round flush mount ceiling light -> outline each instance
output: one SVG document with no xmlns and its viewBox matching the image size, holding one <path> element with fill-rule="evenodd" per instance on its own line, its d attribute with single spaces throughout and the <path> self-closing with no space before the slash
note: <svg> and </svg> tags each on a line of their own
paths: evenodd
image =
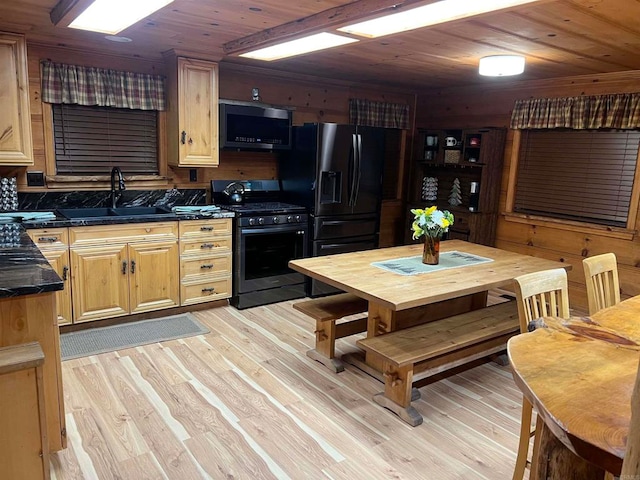
<svg viewBox="0 0 640 480">
<path fill-rule="evenodd" d="M 506 76 L 517 75 L 523 73 L 525 65 L 525 57 L 518 55 L 495 55 L 481 58 L 479 64 L 479 74 L 485 76 Z"/>
<path fill-rule="evenodd" d="M 132 39 L 127 37 L 122 36 L 108 35 L 104 37 L 105 39 L 113 42 L 122 43 L 127 43 L 132 42 Z"/>
</svg>

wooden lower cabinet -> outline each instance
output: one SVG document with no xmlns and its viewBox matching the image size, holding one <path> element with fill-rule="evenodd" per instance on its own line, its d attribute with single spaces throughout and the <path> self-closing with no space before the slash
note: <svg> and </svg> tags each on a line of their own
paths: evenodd
<svg viewBox="0 0 640 480">
<path fill-rule="evenodd" d="M 106 228 L 102 226 L 71 230 L 71 251 L 73 307 L 74 323 L 83 322 L 128 315 L 180 306 L 179 263 L 179 253 L 176 223 L 160 224 L 141 224 Z"/>
<path fill-rule="evenodd" d="M 52 267 L 64 282 L 64 289 L 55 293 L 58 324 L 63 325 L 72 323 L 71 277 L 70 266 L 70 260 L 68 246 L 68 233 L 66 228 L 54 228 L 52 229 L 36 229 L 28 231 L 31 239 L 39 248 Z"/>
<path fill-rule="evenodd" d="M 128 251 L 129 255 L 130 307 L 131 314 L 178 306 L 180 303 L 179 299 L 178 244 L 176 240 L 171 242 L 128 244 Z"/>
<path fill-rule="evenodd" d="M 71 250 L 72 279 L 74 322 L 82 322 L 125 315 L 129 314 L 129 290 L 127 245 L 115 245 L 111 246 L 85 247 Z"/>
<path fill-rule="evenodd" d="M 56 302 L 58 325 L 72 324 L 72 309 L 70 283 L 71 274 L 70 273 L 70 259 L 68 250 L 52 250 L 42 252 L 44 256 L 52 267 L 64 282 L 64 289 L 56 292 Z"/>
<path fill-rule="evenodd" d="M 232 258 L 232 242 L 231 231 L 232 221 L 228 218 L 182 221 L 179 226 L 180 236 L 180 289 L 181 305 L 185 306 L 228 298 L 232 295 L 232 282 L 231 278 Z"/>
</svg>

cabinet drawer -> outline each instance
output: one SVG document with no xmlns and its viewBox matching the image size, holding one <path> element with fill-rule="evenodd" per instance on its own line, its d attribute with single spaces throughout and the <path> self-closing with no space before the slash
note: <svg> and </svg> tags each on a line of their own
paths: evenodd
<svg viewBox="0 0 640 480">
<path fill-rule="evenodd" d="M 69 230 L 69 240 L 72 247 L 88 245 L 111 245 L 115 243 L 129 243 L 143 241 L 152 241 L 177 240 L 177 222 L 159 222 L 157 223 L 143 223 L 124 225 L 125 224 L 79 227 L 71 227 Z"/>
<path fill-rule="evenodd" d="M 180 240 L 180 251 L 181 255 L 205 255 L 211 253 L 224 253 L 231 252 L 232 244 L 232 240 L 230 236 L 226 237 L 205 238 L 189 240 Z"/>
<path fill-rule="evenodd" d="M 181 258 L 180 265 L 180 274 L 182 279 L 186 281 L 195 281 L 203 277 L 215 275 L 215 276 L 228 275 L 231 273 L 231 254 L 221 254 L 223 255 L 199 256 L 185 256 Z"/>
<path fill-rule="evenodd" d="M 54 229 L 40 229 L 28 230 L 28 233 L 34 243 L 41 249 L 63 249 L 67 247 L 68 241 L 68 232 L 67 228 L 56 228 Z"/>
<path fill-rule="evenodd" d="M 199 220 L 187 221 L 179 221 L 179 234 L 181 239 L 188 239 L 194 237 L 226 236 L 231 235 L 232 222 L 230 218 L 220 218 L 216 219 Z"/>
<path fill-rule="evenodd" d="M 213 279 L 202 282 L 181 282 L 181 305 L 188 305 L 206 302 L 231 297 L 231 277 Z"/>
</svg>

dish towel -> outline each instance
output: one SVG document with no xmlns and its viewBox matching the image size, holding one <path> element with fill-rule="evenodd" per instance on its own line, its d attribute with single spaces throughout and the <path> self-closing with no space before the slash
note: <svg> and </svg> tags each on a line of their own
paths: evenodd
<svg viewBox="0 0 640 480">
<path fill-rule="evenodd" d="M 36 220 L 38 221 L 51 220 L 56 219 L 56 215 L 52 212 L 46 211 L 15 211 L 11 212 L 0 212 L 0 223 L 12 223 Z"/>
<path fill-rule="evenodd" d="M 172 208 L 172 211 L 176 214 L 196 214 L 206 216 L 210 216 L 220 211 L 220 207 L 213 205 L 205 205 L 203 206 L 177 206 Z"/>
</svg>

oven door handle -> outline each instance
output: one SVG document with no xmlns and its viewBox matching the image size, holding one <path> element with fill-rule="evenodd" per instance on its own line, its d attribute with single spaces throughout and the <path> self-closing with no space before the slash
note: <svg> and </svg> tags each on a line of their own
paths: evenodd
<svg viewBox="0 0 640 480">
<path fill-rule="evenodd" d="M 240 231 L 241 235 L 250 234 L 277 233 L 288 232 L 293 232 L 301 234 L 307 234 L 307 229 L 306 225 L 295 226 L 291 225 L 292 226 L 287 225 L 287 226 L 278 227 L 258 228 L 241 228 Z"/>
</svg>

